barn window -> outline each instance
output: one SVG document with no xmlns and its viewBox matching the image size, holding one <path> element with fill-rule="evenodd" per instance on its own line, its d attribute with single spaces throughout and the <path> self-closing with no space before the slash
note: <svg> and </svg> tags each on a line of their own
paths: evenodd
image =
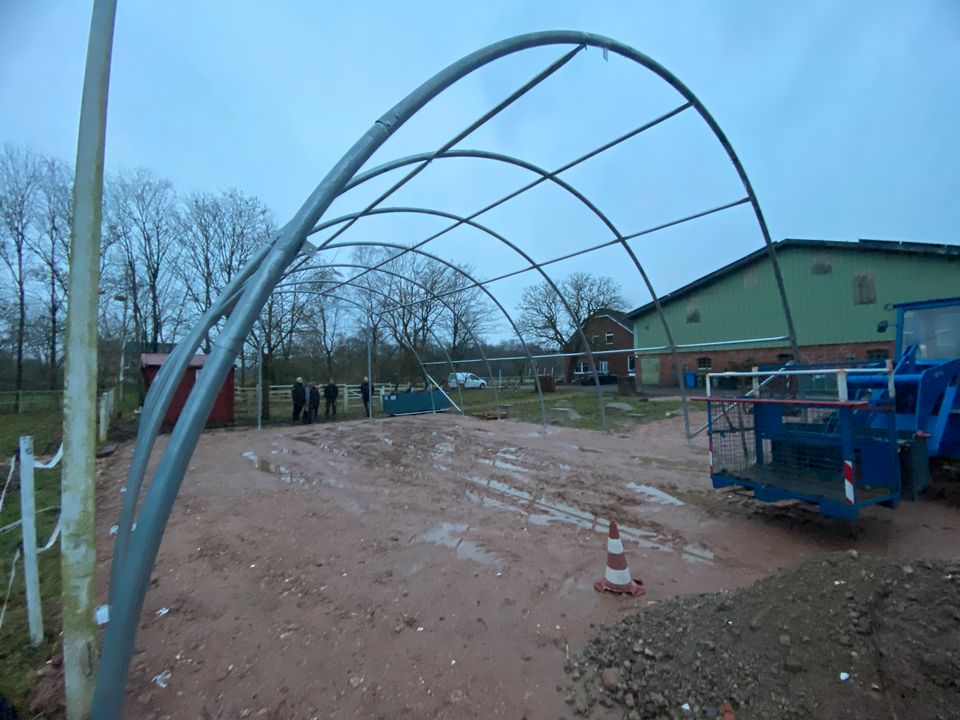
<svg viewBox="0 0 960 720">
<path fill-rule="evenodd" d="M 636 363 L 636 356 L 632 355 L 628 355 L 627 360 L 627 367 L 628 373 L 635 373 Z"/>
<path fill-rule="evenodd" d="M 701 322 L 700 310 L 698 306 L 692 304 L 687 306 L 686 313 L 686 321 L 688 324 L 697 323 Z"/>
<path fill-rule="evenodd" d="M 818 255 L 813 258 L 811 269 L 812 274 L 817 275 L 832 274 L 832 265 L 828 256 L 822 255 Z"/>
<path fill-rule="evenodd" d="M 890 357 L 888 349 L 884 348 L 878 348 L 876 349 L 871 349 L 867 351 L 867 356 L 868 360 L 886 360 Z"/>
<path fill-rule="evenodd" d="M 786 353 L 782 353 L 777 355 L 777 360 L 778 364 L 785 365 L 793 360 L 793 355 Z"/>
<path fill-rule="evenodd" d="M 611 331 L 607 331 L 605 334 L 605 344 L 609 346 L 614 344 L 614 333 Z"/>
<path fill-rule="evenodd" d="M 709 357 L 701 357 L 697 359 L 697 366 L 698 370 L 708 370 L 712 369 L 712 359 Z"/>
<path fill-rule="evenodd" d="M 598 345 L 599 341 L 599 335 L 597 334 L 593 334 L 591 340 L 591 347 L 594 347 Z"/>
<path fill-rule="evenodd" d="M 875 278 L 872 270 L 856 271 L 853 278 L 853 288 L 854 304 L 858 305 L 875 304 L 877 300 Z"/>
</svg>

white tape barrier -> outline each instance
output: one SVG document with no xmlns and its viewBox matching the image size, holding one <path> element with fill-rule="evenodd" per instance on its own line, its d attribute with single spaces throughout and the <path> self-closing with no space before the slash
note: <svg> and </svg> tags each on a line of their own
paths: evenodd
<svg viewBox="0 0 960 720">
<path fill-rule="evenodd" d="M 35 463 L 35 469 L 52 469 L 59 463 L 62 458 L 63 452 L 63 444 L 61 444 L 56 452 L 47 463 Z"/>
<path fill-rule="evenodd" d="M 6 610 L 9 604 L 9 600 L 16 575 L 16 567 L 21 555 L 21 551 L 18 545 L 12 559 L 10 576 L 7 589 L 5 594 L 3 607 L 0 610 L 0 629 L 1 631 L 5 617 Z"/>
<path fill-rule="evenodd" d="M 0 494 L 0 511 L 2 511 L 3 505 L 7 491 L 15 472 L 16 466 L 17 456 L 15 453 L 10 462 L 10 469 L 2 491 Z"/>
</svg>

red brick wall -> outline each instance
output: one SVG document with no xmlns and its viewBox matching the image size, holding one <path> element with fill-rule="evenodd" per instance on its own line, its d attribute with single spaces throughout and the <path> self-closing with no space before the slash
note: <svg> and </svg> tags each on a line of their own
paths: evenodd
<svg viewBox="0 0 960 720">
<path fill-rule="evenodd" d="M 633 348 L 633 333 L 616 322 L 605 316 L 599 316 L 588 320 L 584 325 L 583 330 L 592 351 L 624 350 Z M 606 360 L 609 364 L 608 372 L 622 378 L 628 375 L 628 352 L 595 356 L 595 361 Z M 567 358 L 566 368 L 568 378 L 572 375 L 572 367 L 579 362 L 589 362 L 585 354 L 578 357 Z M 583 342 L 577 333 L 575 350 L 583 350 Z M 609 345 L 605 342 L 606 332 L 613 332 L 613 343 Z M 596 342 L 592 341 L 594 335 L 598 336 Z"/>
<path fill-rule="evenodd" d="M 781 362 L 780 356 L 790 354 L 789 348 L 780 348 L 756 348 L 731 350 L 713 349 L 703 349 L 692 352 L 683 352 L 679 354 L 682 371 L 697 371 L 701 374 L 706 374 L 706 370 L 698 370 L 698 358 L 710 358 L 712 363 L 710 371 L 717 372 L 740 370 L 749 370 L 754 366 Z M 800 348 L 802 362 L 816 363 L 825 362 L 837 362 L 849 360 L 867 360 L 869 350 L 886 350 L 890 358 L 894 357 L 895 345 L 893 341 L 879 342 L 804 346 Z M 660 384 L 670 386 L 676 386 L 677 382 L 672 356 L 668 353 L 660 356 Z"/>
</svg>

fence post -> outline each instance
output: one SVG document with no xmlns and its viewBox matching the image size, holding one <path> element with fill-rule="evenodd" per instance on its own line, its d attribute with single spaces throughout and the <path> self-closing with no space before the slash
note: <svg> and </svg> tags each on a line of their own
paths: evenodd
<svg viewBox="0 0 960 720">
<path fill-rule="evenodd" d="M 20 489 L 24 566 L 29 633 L 31 644 L 36 647 L 43 643 L 42 601 L 40 596 L 37 550 L 36 512 L 34 486 L 34 449 L 32 436 L 20 436 Z"/>
<path fill-rule="evenodd" d="M 99 419 L 98 438 L 99 442 L 105 442 L 107 438 L 108 422 L 105 416 L 106 414 L 106 409 L 105 394 L 99 397 L 99 414 L 98 412 Z"/>
<path fill-rule="evenodd" d="M 345 414 L 349 407 L 349 385 L 345 383 L 343 387 L 344 388 L 343 397 L 344 397 L 343 410 Z"/>
</svg>

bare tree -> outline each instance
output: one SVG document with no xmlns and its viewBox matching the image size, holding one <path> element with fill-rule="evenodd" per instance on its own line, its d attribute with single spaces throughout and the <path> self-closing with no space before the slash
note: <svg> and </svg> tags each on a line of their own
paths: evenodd
<svg viewBox="0 0 960 720">
<path fill-rule="evenodd" d="M 448 270 L 450 287 L 441 299 L 448 309 L 441 317 L 441 328 L 449 338 L 449 356 L 455 360 L 464 358 L 470 342 L 482 342 L 483 336 L 496 326 L 492 305 L 483 291 L 472 284 L 466 275 L 473 275 L 474 268 L 468 265 L 461 268 L 464 273 Z"/>
<path fill-rule="evenodd" d="M 524 335 L 546 345 L 556 347 L 566 352 L 576 345 L 575 332 L 589 317 L 602 309 L 621 310 L 627 305 L 620 288 L 612 278 L 577 272 L 558 282 L 559 295 L 544 281 L 525 288 L 521 297 L 519 326 Z M 569 312 L 560 297 L 569 305 Z"/>
<path fill-rule="evenodd" d="M 161 343 L 173 340 L 179 325 L 183 321 L 184 293 L 177 267 L 181 250 L 179 233 L 181 225 L 178 219 L 175 194 L 171 184 L 147 170 L 141 169 L 113 180 L 107 187 L 106 215 L 107 219 L 106 231 L 118 248 L 122 271 L 122 285 L 129 302 L 137 336 L 142 346 L 156 353 Z"/>
<path fill-rule="evenodd" d="M 188 297 L 192 302 L 198 315 L 206 311 L 222 290 L 246 264 L 255 248 L 268 240 L 273 228 L 269 211 L 257 198 L 248 196 L 237 190 L 229 190 L 218 195 L 195 193 L 186 199 L 180 221 L 183 250 L 183 261 L 179 267 Z M 211 336 L 208 331 L 205 340 L 205 351 L 210 352 Z"/>
<path fill-rule="evenodd" d="M 62 333 L 61 320 L 65 307 L 67 292 L 69 246 L 72 211 L 71 171 L 65 163 L 47 158 L 40 162 L 40 176 L 35 224 L 38 232 L 27 243 L 39 262 L 32 271 L 40 285 L 39 293 L 45 317 L 45 346 L 44 351 L 49 369 L 49 383 L 51 389 L 57 388 L 60 358 L 58 352 Z"/>
<path fill-rule="evenodd" d="M 25 334 L 27 310 L 28 258 L 30 241 L 36 232 L 36 213 L 41 181 L 40 160 L 31 152 L 18 149 L 10 145 L 5 145 L 0 156 L 0 257 L 7 269 L 16 295 L 16 309 L 15 350 L 16 374 L 15 387 L 18 392 L 23 389 L 23 369 Z M 19 393 L 16 402 L 16 409 L 19 410 Z"/>
</svg>

